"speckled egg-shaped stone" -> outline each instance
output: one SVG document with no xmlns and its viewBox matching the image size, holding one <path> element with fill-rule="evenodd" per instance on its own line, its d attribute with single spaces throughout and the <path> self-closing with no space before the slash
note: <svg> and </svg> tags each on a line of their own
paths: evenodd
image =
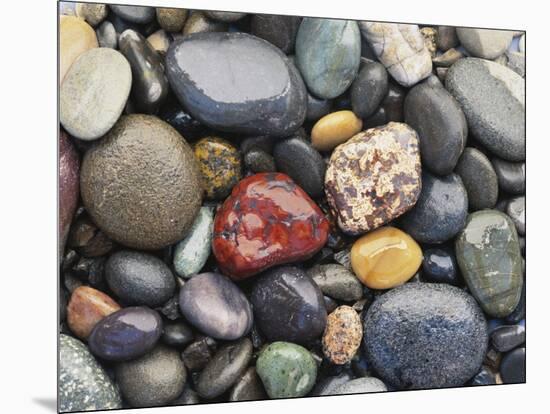
<svg viewBox="0 0 550 414">
<path fill-rule="evenodd" d="M 117 409 L 122 408 L 121 398 L 117 388 L 104 370 L 90 353 L 87 347 L 80 341 L 62 333 L 59 338 L 59 363 L 58 396 L 59 411 L 64 412 Z"/>
<path fill-rule="evenodd" d="M 206 198 L 214 200 L 223 200 L 230 194 L 231 190 L 238 182 L 241 178 L 242 173 L 241 158 L 239 151 L 230 143 L 222 138 L 214 137 L 205 137 L 194 144 L 194 153 L 199 163 L 202 174 L 206 192 Z"/>
<path fill-rule="evenodd" d="M 190 228 L 201 205 L 201 177 L 197 162 L 190 147 L 177 131 L 168 124 L 153 116 L 143 115 L 129 115 L 122 117 L 106 136 L 85 154 L 80 179 L 82 200 L 87 211 L 95 222 L 108 237 L 124 245 L 139 249 L 159 249 L 181 240 Z"/>
<path fill-rule="evenodd" d="M 270 398 L 279 398 L 300 397 L 306 395 L 313 387 L 315 383 L 317 374 L 317 366 L 313 357 L 309 351 L 301 346 L 287 342 L 274 342 L 262 350 L 256 363 L 256 370 L 261 379 L 266 391 Z"/>
<path fill-rule="evenodd" d="M 337 308 L 332 313 L 328 315 L 326 327 L 322 339 L 323 353 L 333 364 L 342 365 L 350 361 L 356 353 L 360 346 L 363 334 L 362 325 L 358 314 L 352 307 L 343 305 Z"/>
<path fill-rule="evenodd" d="M 348 234 L 357 235 L 374 229 L 396 218 L 411 208 L 417 201 L 421 188 L 421 170 L 418 137 L 413 129 L 402 123 L 391 122 L 386 125 L 361 132 L 336 148 L 331 156 L 325 177 L 325 190 L 328 202 L 340 228 Z"/>
<path fill-rule="evenodd" d="M 63 82 L 65 76 L 70 67 L 73 63 L 81 54 L 90 49 L 99 47 L 96 34 L 92 27 L 83 20 L 75 16 L 71 16 L 61 15 L 59 23 L 59 70 L 60 82 Z"/>
</svg>

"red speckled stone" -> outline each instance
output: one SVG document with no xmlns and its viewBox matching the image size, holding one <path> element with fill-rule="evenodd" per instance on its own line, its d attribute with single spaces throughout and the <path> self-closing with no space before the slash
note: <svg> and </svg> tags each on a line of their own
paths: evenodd
<svg viewBox="0 0 550 414">
<path fill-rule="evenodd" d="M 62 256 L 71 223 L 77 204 L 79 192 L 79 170 L 80 164 L 79 157 L 77 152 L 65 131 L 61 130 L 59 134 L 59 256 Z"/>
<path fill-rule="evenodd" d="M 237 280 L 246 278 L 273 266 L 306 259 L 310 257 L 322 248 L 327 241 L 329 229 L 329 223 L 319 208 L 302 189 L 285 174 L 277 173 L 259 173 L 243 179 L 234 187 L 231 195 L 216 214 L 214 226 L 213 251 L 222 272 Z"/>
</svg>

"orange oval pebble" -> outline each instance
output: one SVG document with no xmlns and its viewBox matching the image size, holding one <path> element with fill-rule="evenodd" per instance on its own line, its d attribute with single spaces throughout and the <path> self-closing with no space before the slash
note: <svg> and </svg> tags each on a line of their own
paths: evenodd
<svg viewBox="0 0 550 414">
<path fill-rule="evenodd" d="M 362 130 L 362 120 L 355 115 L 352 111 L 346 110 L 331 113 L 318 120 L 313 127 L 311 134 L 311 138 L 312 146 L 318 150 L 323 151 L 330 151 L 338 145 L 346 141 Z"/>
</svg>

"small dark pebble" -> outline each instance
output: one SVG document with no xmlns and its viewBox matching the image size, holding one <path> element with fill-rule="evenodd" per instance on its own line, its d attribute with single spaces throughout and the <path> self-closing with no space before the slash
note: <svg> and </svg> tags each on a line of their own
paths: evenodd
<svg viewBox="0 0 550 414">
<path fill-rule="evenodd" d="M 431 248 L 424 251 L 423 256 L 424 256 L 422 264 L 422 279 L 427 282 L 434 283 L 445 283 L 457 286 L 463 285 L 460 277 L 456 260 L 453 254 L 443 249 L 437 248 Z"/>
<path fill-rule="evenodd" d="M 217 347 L 217 343 L 213 338 L 202 336 L 200 336 L 185 349 L 182 353 L 182 359 L 187 369 L 191 371 L 200 371 L 208 364 L 215 352 Z"/>
<path fill-rule="evenodd" d="M 276 166 L 274 158 L 268 153 L 262 150 L 257 148 L 253 148 L 244 155 L 244 163 L 247 169 L 248 169 L 254 173 L 269 172 L 276 172 Z"/>
<path fill-rule="evenodd" d="M 164 343 L 170 346 L 177 347 L 183 347 L 188 344 L 192 342 L 194 336 L 192 331 L 188 325 L 182 321 L 177 321 L 175 322 L 165 323 L 163 333 L 161 338 Z"/>
<path fill-rule="evenodd" d="M 504 325 L 495 329 L 491 334 L 491 341 L 492 345 L 497 351 L 502 352 L 507 352 L 519 346 L 525 342 L 525 328 L 521 325 Z"/>
<path fill-rule="evenodd" d="M 503 356 L 500 366 L 500 372 L 503 382 L 507 384 L 514 383 L 523 383 L 526 381 L 525 364 L 525 354 L 526 348 L 522 347 L 507 353 Z"/>
<path fill-rule="evenodd" d="M 172 297 L 160 308 L 155 309 L 168 319 L 173 321 L 177 319 L 182 317 L 179 306 L 179 293 L 177 293 Z"/>
<path fill-rule="evenodd" d="M 314 122 L 331 112 L 332 106 L 332 100 L 318 98 L 308 93 L 307 106 L 306 119 L 307 121 Z"/>
</svg>

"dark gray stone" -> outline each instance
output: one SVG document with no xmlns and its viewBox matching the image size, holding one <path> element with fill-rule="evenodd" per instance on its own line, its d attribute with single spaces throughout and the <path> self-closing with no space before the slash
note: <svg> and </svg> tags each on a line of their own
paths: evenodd
<svg viewBox="0 0 550 414">
<path fill-rule="evenodd" d="M 363 295 L 363 285 L 354 274 L 343 266 L 338 264 L 328 264 L 324 265 L 317 265 L 308 270 L 307 273 L 313 280 L 321 290 L 325 294 L 335 299 L 345 301 L 355 301 L 360 299 Z"/>
<path fill-rule="evenodd" d="M 475 148 L 467 147 L 460 157 L 456 166 L 455 173 L 460 176 L 468 195 L 468 201 L 470 210 L 475 211 L 487 208 L 493 208 L 497 202 L 498 196 L 498 179 L 490 161 L 483 153 Z"/>
<path fill-rule="evenodd" d="M 123 19 L 134 23 L 143 24 L 151 22 L 155 17 L 155 7 L 133 6 L 109 5 L 110 10 Z"/>
<path fill-rule="evenodd" d="M 331 112 L 332 107 L 332 101 L 330 100 L 317 98 L 308 92 L 307 106 L 306 121 L 314 122 Z"/>
<path fill-rule="evenodd" d="M 381 63 L 369 61 L 363 63 L 357 75 L 350 88 L 351 96 L 351 104 L 353 112 L 360 118 L 366 118 L 374 113 L 388 93 L 388 75 L 386 69 Z"/>
<path fill-rule="evenodd" d="M 252 34 L 269 42 L 281 49 L 284 53 L 289 54 L 294 51 L 295 42 L 301 18 L 297 16 L 267 15 L 254 14 L 251 19 L 251 34 Z"/>
<path fill-rule="evenodd" d="M 520 236 L 525 236 L 525 219 L 526 221 L 525 212 L 525 196 L 512 198 L 507 204 L 506 210 L 506 214 L 511 218 L 515 226 L 517 231 Z"/>
<path fill-rule="evenodd" d="M 500 189 L 504 192 L 516 195 L 524 194 L 526 181 L 525 170 L 525 162 L 519 163 L 510 162 L 497 158 L 493 158 L 491 161 L 494 169 L 497 176 Z"/>
<path fill-rule="evenodd" d="M 504 355 L 500 365 L 500 372 L 503 382 L 507 384 L 516 383 L 524 383 L 526 380 L 526 370 L 525 355 L 526 349 L 523 347 L 514 350 Z"/>
<path fill-rule="evenodd" d="M 331 394 L 334 395 L 351 394 L 360 393 L 383 392 L 387 391 L 387 388 L 383 382 L 377 378 L 371 377 L 364 377 L 352 380 L 345 383 L 332 390 Z"/>
<path fill-rule="evenodd" d="M 172 347 L 181 348 L 193 341 L 194 336 L 192 331 L 188 325 L 182 321 L 175 321 L 177 322 L 165 323 L 164 326 L 163 333 L 161 338 L 164 343 Z"/>
<path fill-rule="evenodd" d="M 118 45 L 118 36 L 115 29 L 113 24 L 109 21 L 104 21 L 96 30 L 96 34 L 99 46 L 101 47 L 105 47 L 113 49 L 117 49 Z"/>
<path fill-rule="evenodd" d="M 254 148 L 246 153 L 244 156 L 244 163 L 246 167 L 251 171 L 255 173 L 268 172 L 276 172 L 276 166 L 274 158 L 268 153 L 260 149 Z"/>
<path fill-rule="evenodd" d="M 517 347 L 525 342 L 526 335 L 524 326 L 520 325 L 504 325 L 496 328 L 491 334 L 491 342 L 494 348 L 499 352 L 507 352 Z"/>
<path fill-rule="evenodd" d="M 203 369 L 211 359 L 213 356 L 217 347 L 216 341 L 208 337 L 201 336 L 188 346 L 186 348 L 182 353 L 182 360 L 189 371 L 199 371 Z"/>
<path fill-rule="evenodd" d="M 457 286 L 463 284 L 459 272 L 457 263 L 453 253 L 447 250 L 436 248 L 430 248 L 423 251 L 422 274 L 422 280 L 427 282 L 436 283 L 445 283 Z"/>
</svg>

